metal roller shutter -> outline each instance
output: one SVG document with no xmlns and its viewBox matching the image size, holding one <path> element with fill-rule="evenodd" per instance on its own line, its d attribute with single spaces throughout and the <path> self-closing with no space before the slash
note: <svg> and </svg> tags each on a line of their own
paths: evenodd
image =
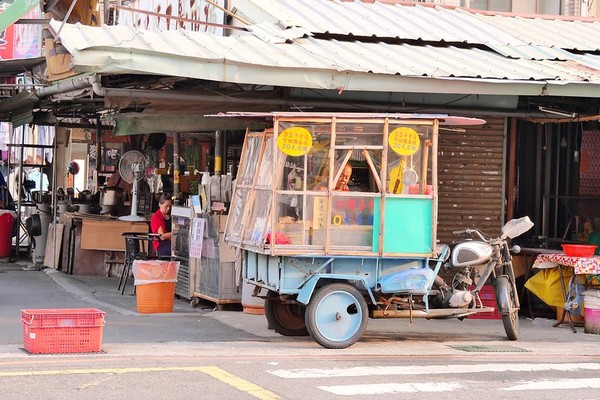
<svg viewBox="0 0 600 400">
<path fill-rule="evenodd" d="M 439 193 L 438 214 L 438 227 L 437 236 L 439 243 L 448 244 L 457 239 L 452 235 L 453 231 L 475 226 L 492 235 L 498 234 L 503 220 L 503 179 L 505 128 L 505 118 L 483 118 L 488 122 L 481 126 L 467 127 L 465 133 L 449 130 L 440 130 L 438 152 L 438 189 Z"/>
</svg>

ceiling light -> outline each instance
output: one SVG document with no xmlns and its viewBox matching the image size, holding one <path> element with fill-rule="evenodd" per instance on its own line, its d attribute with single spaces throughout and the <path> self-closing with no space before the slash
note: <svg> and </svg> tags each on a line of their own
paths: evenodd
<svg viewBox="0 0 600 400">
<path fill-rule="evenodd" d="M 566 111 L 558 110 L 542 106 L 537 107 L 541 112 L 560 116 L 570 118 L 577 118 L 580 116 L 576 113 L 570 113 Z"/>
</svg>

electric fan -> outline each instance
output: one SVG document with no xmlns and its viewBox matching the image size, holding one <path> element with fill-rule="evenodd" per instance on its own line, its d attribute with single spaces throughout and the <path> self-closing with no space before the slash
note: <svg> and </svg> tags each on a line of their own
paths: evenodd
<svg viewBox="0 0 600 400">
<path fill-rule="evenodd" d="M 119 220 L 132 221 L 146 221 L 145 218 L 137 215 L 138 201 L 138 183 L 144 176 L 146 164 L 144 155 L 140 152 L 135 150 L 125 152 L 119 162 L 119 173 L 126 182 L 131 183 L 133 188 L 132 190 L 131 211 L 130 215 L 119 217 Z"/>
</svg>

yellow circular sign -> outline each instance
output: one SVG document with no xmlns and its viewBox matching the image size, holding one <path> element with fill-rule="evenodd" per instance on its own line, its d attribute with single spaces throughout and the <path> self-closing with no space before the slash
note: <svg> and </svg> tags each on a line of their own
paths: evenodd
<svg viewBox="0 0 600 400">
<path fill-rule="evenodd" d="M 412 155 L 419 149 L 420 145 L 420 139 L 418 133 L 414 129 L 406 127 L 400 127 L 393 130 L 389 135 L 388 140 L 388 144 L 392 149 L 392 150 L 401 155 Z"/>
<path fill-rule="evenodd" d="M 305 128 L 296 126 L 286 129 L 280 133 L 277 140 L 277 144 L 281 151 L 290 156 L 300 156 L 306 154 L 312 146 L 312 134 Z"/>
</svg>

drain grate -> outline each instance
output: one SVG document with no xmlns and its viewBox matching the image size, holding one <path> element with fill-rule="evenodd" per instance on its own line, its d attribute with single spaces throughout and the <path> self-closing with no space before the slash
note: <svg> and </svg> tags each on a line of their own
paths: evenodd
<svg viewBox="0 0 600 400">
<path fill-rule="evenodd" d="M 448 346 L 456 349 L 468 352 L 529 352 L 529 350 L 514 347 L 510 346 L 496 345 L 492 346 L 470 345 L 454 345 L 452 346 Z"/>
</svg>

